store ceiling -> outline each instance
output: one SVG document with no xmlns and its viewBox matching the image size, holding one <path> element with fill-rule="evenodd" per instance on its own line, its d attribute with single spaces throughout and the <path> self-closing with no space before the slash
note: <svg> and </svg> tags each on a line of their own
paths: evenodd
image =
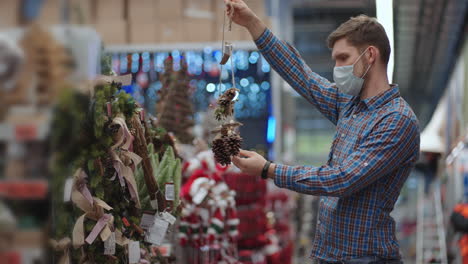
<svg viewBox="0 0 468 264">
<path fill-rule="evenodd" d="M 395 65 L 394 80 L 401 86 L 402 94 L 413 107 L 423 126 L 428 122 L 448 83 L 449 77 L 459 53 L 460 46 L 467 33 L 467 11 L 468 1 L 464 0 L 394 0 L 395 23 Z"/>
<path fill-rule="evenodd" d="M 428 122 L 445 88 L 463 39 L 468 34 L 467 25 L 468 0 L 394 0 L 395 32 L 395 61 L 394 82 L 399 84 L 402 95 L 412 106 L 419 118 L 423 126 Z M 333 64 L 326 59 L 330 55 L 323 49 L 326 36 L 335 28 L 350 17 L 362 14 L 375 15 L 375 0 L 293 0 L 295 33 L 295 43 L 311 67 L 329 78 Z"/>
</svg>

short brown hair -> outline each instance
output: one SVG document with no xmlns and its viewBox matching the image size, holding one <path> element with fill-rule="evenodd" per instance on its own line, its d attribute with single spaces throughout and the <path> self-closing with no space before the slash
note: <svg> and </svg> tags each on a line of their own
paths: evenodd
<svg viewBox="0 0 468 264">
<path fill-rule="evenodd" d="M 369 17 L 365 15 L 360 15 L 356 17 L 352 17 L 347 21 L 342 24 L 327 37 L 327 46 L 332 49 L 337 40 L 344 38 L 352 45 L 361 50 L 368 45 L 372 45 L 378 48 L 380 52 L 382 60 L 386 66 L 389 60 L 391 49 L 389 41 L 383 26 L 378 22 L 376 18 Z"/>
</svg>

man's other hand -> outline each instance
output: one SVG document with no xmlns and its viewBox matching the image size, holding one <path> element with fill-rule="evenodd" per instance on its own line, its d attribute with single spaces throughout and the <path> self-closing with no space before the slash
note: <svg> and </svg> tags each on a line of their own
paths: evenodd
<svg viewBox="0 0 468 264">
<path fill-rule="evenodd" d="M 251 151 L 241 150 L 240 151 L 239 155 L 232 158 L 232 162 L 243 172 L 251 175 L 260 176 L 262 172 L 262 170 L 266 162 L 265 158 L 259 154 L 255 152 Z"/>
</svg>

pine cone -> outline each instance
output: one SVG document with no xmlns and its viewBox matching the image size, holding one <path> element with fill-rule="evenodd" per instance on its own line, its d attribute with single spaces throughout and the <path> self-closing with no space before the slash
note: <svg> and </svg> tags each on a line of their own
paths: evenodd
<svg viewBox="0 0 468 264">
<path fill-rule="evenodd" d="M 102 161 L 102 164 L 104 168 L 104 177 L 109 178 L 113 177 L 115 171 L 112 158 L 110 156 L 106 156 Z"/>
<path fill-rule="evenodd" d="M 239 154 L 241 146 L 243 139 L 237 134 L 235 133 L 228 136 L 223 137 L 223 140 L 225 144 L 226 149 L 230 156 L 235 156 Z"/>
<path fill-rule="evenodd" d="M 225 96 L 227 100 L 232 101 L 235 97 L 238 90 L 239 89 L 233 88 L 228 89 L 223 95 L 224 96 Z"/>
<path fill-rule="evenodd" d="M 230 105 L 232 102 L 233 101 L 226 98 L 223 95 L 218 101 L 218 105 L 223 106 L 221 107 L 226 107 Z"/>
<path fill-rule="evenodd" d="M 212 150 L 214 154 L 214 157 L 216 162 L 221 164 L 222 165 L 229 165 L 231 162 L 231 160 L 228 148 L 226 146 L 225 136 L 214 140 Z"/>
</svg>

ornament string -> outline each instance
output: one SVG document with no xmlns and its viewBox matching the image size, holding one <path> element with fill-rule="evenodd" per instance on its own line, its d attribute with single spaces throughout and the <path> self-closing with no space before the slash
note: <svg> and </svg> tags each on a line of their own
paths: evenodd
<svg viewBox="0 0 468 264">
<path fill-rule="evenodd" d="M 228 15 L 226 10 L 225 13 L 223 17 L 222 34 L 222 39 L 221 48 L 222 56 L 223 56 L 220 63 L 220 69 L 219 84 L 217 89 L 217 93 L 220 95 L 222 83 L 222 79 L 223 67 L 226 62 L 230 59 L 231 61 L 231 67 L 232 85 L 234 89 L 235 87 L 234 69 L 233 56 L 232 58 L 233 52 L 233 45 L 230 43 L 226 42 L 226 18 Z M 230 1 L 228 4 L 230 7 L 231 13 L 229 14 L 229 18 L 228 31 L 232 31 L 232 18 L 234 10 L 232 5 Z"/>
</svg>

